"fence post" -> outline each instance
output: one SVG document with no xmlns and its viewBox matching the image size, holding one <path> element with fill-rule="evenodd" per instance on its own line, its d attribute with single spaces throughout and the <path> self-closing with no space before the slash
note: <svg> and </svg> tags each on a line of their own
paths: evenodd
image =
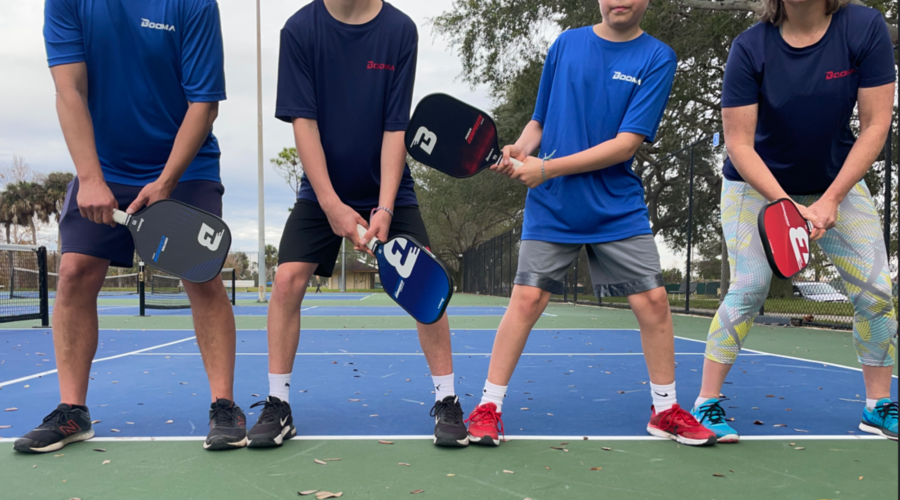
<svg viewBox="0 0 900 500">
<path fill-rule="evenodd" d="M 139 278 L 138 276 L 139 284 L 139 314 L 142 318 L 146 315 L 145 302 L 146 287 L 145 278 L 145 265 L 143 261 L 139 261 Z"/>
<path fill-rule="evenodd" d="M 693 189 L 694 145 L 691 145 L 689 152 L 689 172 L 688 213 L 687 246 L 686 278 L 685 301 L 685 313 L 690 313 L 690 308 L 691 271 L 692 247 L 692 230 L 693 194 Z"/>
<path fill-rule="evenodd" d="M 508 250 L 509 264 L 508 280 L 509 284 L 508 295 L 511 299 L 511 295 L 514 284 L 514 278 L 512 270 L 513 269 L 512 260 L 512 248 L 514 244 L 513 241 L 513 234 L 515 229 L 509 231 L 510 238 L 510 242 Z"/>
<path fill-rule="evenodd" d="M 578 289 L 578 283 L 579 279 L 578 272 L 578 263 L 580 259 L 580 250 L 576 257 L 575 264 L 574 280 L 573 299 L 573 303 L 577 303 Z"/>
<path fill-rule="evenodd" d="M 568 302 L 567 298 L 568 286 L 567 282 L 568 274 L 567 272 L 564 276 L 564 287 L 563 302 Z"/>
</svg>

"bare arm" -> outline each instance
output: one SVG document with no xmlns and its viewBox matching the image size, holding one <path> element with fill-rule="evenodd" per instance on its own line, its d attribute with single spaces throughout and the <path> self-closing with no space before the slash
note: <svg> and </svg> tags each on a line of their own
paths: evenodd
<svg viewBox="0 0 900 500">
<path fill-rule="evenodd" d="M 646 136 L 629 132 L 620 133 L 614 138 L 581 152 L 565 157 L 545 161 L 545 171 L 547 179 L 562 176 L 600 170 L 626 161 L 632 158 Z"/>
<path fill-rule="evenodd" d="M 513 173 L 512 163 L 508 160 L 512 158 L 522 161 L 540 146 L 543 130 L 541 123 L 535 120 L 531 120 L 526 126 L 518 139 L 514 145 L 507 145 L 502 150 L 503 156 L 497 165 L 492 166 L 491 169 L 501 174 L 509 176 Z"/>
<path fill-rule="evenodd" d="M 400 183 L 405 170 L 407 154 L 405 146 L 403 131 L 384 131 L 381 158 L 381 178 L 379 198 L 379 207 L 385 207 L 393 211 Z M 363 238 L 363 245 L 373 237 L 387 242 L 392 216 L 384 210 L 379 210 L 372 216 L 369 229 Z"/>
</svg>

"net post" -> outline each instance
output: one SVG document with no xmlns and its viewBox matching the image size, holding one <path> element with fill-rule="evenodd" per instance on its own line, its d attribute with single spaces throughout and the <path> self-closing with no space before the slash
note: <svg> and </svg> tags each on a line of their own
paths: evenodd
<svg viewBox="0 0 900 500">
<path fill-rule="evenodd" d="M 694 175 L 694 145 L 692 144 L 689 150 L 689 170 L 688 174 L 689 180 L 688 203 L 687 243 L 687 255 L 685 285 L 685 314 L 690 312 L 691 267 L 692 249 L 692 223 Z"/>
<path fill-rule="evenodd" d="M 48 278 L 48 273 L 47 252 L 46 247 L 42 246 L 37 249 L 39 287 L 41 326 L 45 328 L 50 326 L 49 315 L 49 301 Z"/>
<path fill-rule="evenodd" d="M 231 301 L 232 305 L 236 305 L 236 270 L 232 268 L 231 275 L 231 290 L 232 294 Z"/>
<path fill-rule="evenodd" d="M 142 318 L 146 315 L 145 300 L 146 287 L 145 286 L 145 265 L 143 261 L 139 261 L 139 274 L 138 278 L 139 296 L 139 314 Z"/>
</svg>

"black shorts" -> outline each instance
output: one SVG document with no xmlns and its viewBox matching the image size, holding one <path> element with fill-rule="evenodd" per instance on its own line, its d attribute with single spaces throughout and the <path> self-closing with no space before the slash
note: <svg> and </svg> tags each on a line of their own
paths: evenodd
<svg viewBox="0 0 900 500">
<path fill-rule="evenodd" d="M 319 264 L 314 275 L 331 278 L 340 249 L 342 238 L 334 234 L 325 214 L 318 203 L 306 200 L 298 200 L 295 205 L 286 223 L 279 247 L 278 263 L 299 262 Z M 400 234 L 408 235 L 426 247 L 430 246 L 426 230 L 418 206 L 395 207 L 389 234 L 391 238 Z M 365 210 L 356 210 L 364 220 L 369 220 L 370 211 Z"/>
</svg>

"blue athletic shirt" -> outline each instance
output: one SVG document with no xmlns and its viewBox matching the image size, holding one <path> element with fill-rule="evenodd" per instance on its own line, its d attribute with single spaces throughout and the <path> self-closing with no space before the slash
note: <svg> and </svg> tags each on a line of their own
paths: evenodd
<svg viewBox="0 0 900 500">
<path fill-rule="evenodd" d="M 289 123 L 295 118 L 316 119 L 331 184 L 342 202 L 356 209 L 370 209 L 378 206 L 381 175 L 381 154 L 384 131 L 404 131 L 409 121 L 416 65 L 418 37 L 416 26 L 410 18 L 385 1 L 376 18 L 362 25 L 349 25 L 336 20 L 327 10 L 322 0 L 315 0 L 302 8 L 287 21 L 281 33 L 276 111 L 277 118 Z M 413 179 L 406 165 L 394 206 L 417 206 Z M 318 202 L 317 197 L 305 173 L 297 199 Z"/>
<path fill-rule="evenodd" d="M 799 195 L 823 193 L 837 176 L 855 141 L 850 125 L 850 119 L 857 100 L 858 89 L 884 85 L 895 81 L 895 70 L 891 39 L 882 14 L 870 8 L 852 4 L 834 13 L 829 27 L 820 41 L 805 48 L 793 48 L 784 41 L 777 26 L 767 23 L 757 23 L 734 40 L 727 62 L 722 93 L 722 108 L 758 104 L 758 117 L 754 148 L 786 193 Z M 726 159 L 723 169 L 725 179 L 743 181 L 730 159 Z"/>
<path fill-rule="evenodd" d="M 224 58 L 218 6 L 215 0 L 45 0 L 44 39 L 50 67 L 85 61 L 88 74 L 88 105 L 95 133 L 96 146 L 105 181 L 129 185 L 144 185 L 157 179 L 164 168 L 188 108 L 188 102 L 213 102 L 225 100 Z M 179 181 L 206 180 L 220 182 L 219 166 L 220 150 L 216 139 L 211 131 L 193 161 Z"/>
<path fill-rule="evenodd" d="M 598 37 L 591 26 L 563 32 L 551 47 L 546 58 L 533 118 L 543 126 L 540 155 L 554 153 L 554 157 L 563 157 L 575 154 L 615 138 L 618 133 L 628 132 L 644 135 L 651 144 L 667 103 L 678 61 L 674 50 L 646 33 L 629 42 L 611 42 Z M 522 239 L 564 243 L 598 243 L 616 241 L 643 234 L 652 234 L 641 179 L 631 170 L 632 159 L 597 171 L 554 178 L 529 191 L 526 200 Z"/>
</svg>

